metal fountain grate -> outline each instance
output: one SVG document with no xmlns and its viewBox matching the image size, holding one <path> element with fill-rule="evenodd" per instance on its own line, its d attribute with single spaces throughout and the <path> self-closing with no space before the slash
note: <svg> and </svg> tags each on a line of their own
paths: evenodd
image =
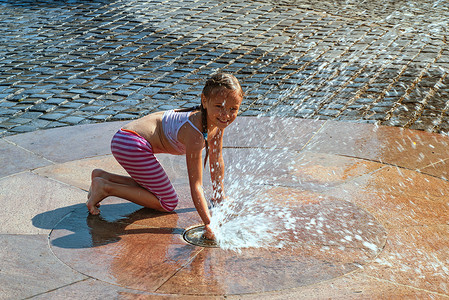
<svg viewBox="0 0 449 300">
<path fill-rule="evenodd" d="M 216 241 L 207 239 L 203 237 L 204 229 L 204 225 L 202 225 L 198 226 L 192 227 L 188 229 L 183 233 L 183 237 L 185 241 L 193 245 L 204 247 L 218 247 Z"/>
</svg>

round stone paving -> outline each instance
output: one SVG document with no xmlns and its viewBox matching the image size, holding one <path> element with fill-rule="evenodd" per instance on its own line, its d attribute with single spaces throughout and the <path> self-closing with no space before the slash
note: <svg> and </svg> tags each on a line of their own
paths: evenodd
<svg viewBox="0 0 449 300">
<path fill-rule="evenodd" d="M 442 135 L 389 127 L 327 121 L 291 119 L 248 118 L 240 117 L 228 129 L 225 136 L 223 153 L 227 168 L 226 184 L 228 193 L 238 190 L 256 192 L 275 207 L 283 207 L 290 213 L 284 217 L 294 221 L 294 225 L 277 237 L 285 246 L 241 249 L 237 251 L 194 246 L 182 239 L 185 230 L 202 223 L 191 202 L 184 157 L 159 155 L 160 160 L 175 186 L 181 200 L 174 213 L 158 213 L 115 197 L 109 197 L 102 202 L 100 216 L 90 216 L 84 204 L 90 181 L 89 174 L 94 167 L 124 174 L 109 152 L 108 143 L 112 135 L 123 123 L 114 123 L 54 129 L 8 138 L 8 144 L 25 149 L 48 162 L 44 167 L 29 167 L 29 172 L 17 172 L 3 178 L 0 183 L 5 196 L 3 218 L 9 220 L 2 229 L 10 235 L 2 238 L 11 240 L 12 234 L 45 234 L 50 231 L 48 256 L 56 256 L 55 264 L 46 267 L 50 270 L 57 263 L 66 264 L 60 269 L 78 277 L 59 276 L 66 284 L 39 292 L 44 296 L 60 298 L 71 294 L 81 298 L 95 291 L 107 298 L 144 295 L 212 297 L 211 296 L 276 298 L 374 298 L 394 296 L 415 297 L 447 297 L 449 233 L 448 226 L 449 212 L 447 208 L 449 139 Z M 23 213 L 32 213 L 31 220 L 14 213 L 21 202 L 28 204 Z M 204 180 L 206 195 L 212 194 L 206 171 Z"/>
<path fill-rule="evenodd" d="M 85 207 L 78 208 L 61 220 L 51 233 L 50 240 L 53 253 L 65 263 L 81 273 L 108 283 L 132 289 L 154 293 L 186 295 L 220 295 L 247 294 L 294 289 L 315 284 L 353 272 L 377 273 L 376 268 L 388 266 L 390 257 L 401 257 L 398 253 L 381 254 L 389 247 L 388 232 L 404 226 L 414 226 L 428 222 L 428 216 L 436 208 L 416 209 L 418 203 L 427 203 L 429 198 L 439 196 L 431 194 L 439 185 L 446 186 L 445 181 L 411 170 L 433 166 L 428 160 L 437 160 L 435 148 L 438 143 L 444 145 L 447 141 L 440 136 L 395 128 L 356 124 L 289 119 L 272 122 L 268 119 L 240 118 L 229 130 L 225 143 L 224 156 L 228 165 L 226 185 L 235 185 L 235 181 L 242 183 L 242 190 L 256 190 L 275 207 L 286 207 L 295 221 L 294 227 L 278 237 L 286 246 L 240 249 L 236 251 L 197 246 L 187 243 L 182 237 L 187 229 L 201 224 L 190 198 L 183 157 L 161 156 L 161 161 L 174 182 L 181 200 L 174 213 L 158 213 L 113 197 L 103 201 L 100 216 L 90 216 Z M 403 160 L 404 154 L 420 153 L 421 160 Z M 206 194 L 211 193 L 205 174 Z M 443 217 L 441 212 L 435 212 L 433 219 Z M 427 156 L 423 154 L 427 150 L 434 150 Z M 417 216 L 418 212 L 425 212 L 426 216 Z M 440 203 L 440 209 L 447 204 Z"/>
<path fill-rule="evenodd" d="M 142 209 L 135 205 L 119 201 L 115 203 L 107 201 L 102 207 L 101 216 L 90 216 L 85 208 L 77 209 L 62 220 L 52 232 L 50 239 L 54 253 L 64 262 L 75 270 L 94 278 L 133 289 L 172 294 L 243 294 L 282 290 L 313 284 L 352 272 L 374 259 L 383 248 L 386 240 L 386 231 L 373 216 L 352 203 L 310 193 L 299 193 L 291 188 L 278 188 L 263 191 L 277 204 L 288 199 L 286 203 L 296 220 L 296 233 L 292 232 L 281 238 L 289 244 L 281 248 L 268 247 L 243 249 L 239 252 L 217 248 L 205 248 L 188 244 L 183 238 L 185 224 L 193 222 L 196 213 L 188 198 L 183 197 L 181 201 L 188 206 L 172 214 L 156 213 L 148 209 Z"/>
</svg>

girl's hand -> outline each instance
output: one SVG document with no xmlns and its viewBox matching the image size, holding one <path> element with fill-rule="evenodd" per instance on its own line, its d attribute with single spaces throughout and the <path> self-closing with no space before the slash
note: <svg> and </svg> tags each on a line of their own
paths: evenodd
<svg viewBox="0 0 449 300">
<path fill-rule="evenodd" d="M 215 236 L 211 229 L 209 225 L 205 225 L 203 236 L 203 238 L 211 240 L 215 240 Z"/>
<path fill-rule="evenodd" d="M 222 202 L 227 200 L 227 197 L 226 196 L 222 196 L 220 197 L 214 197 L 211 199 L 210 200 L 213 206 L 215 206 L 222 203 Z"/>
</svg>

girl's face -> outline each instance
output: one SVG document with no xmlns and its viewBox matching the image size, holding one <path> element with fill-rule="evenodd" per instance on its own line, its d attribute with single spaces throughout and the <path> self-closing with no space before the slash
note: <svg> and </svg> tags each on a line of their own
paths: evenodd
<svg viewBox="0 0 449 300">
<path fill-rule="evenodd" d="M 207 109 L 208 119 L 208 126 L 218 127 L 220 129 L 224 129 L 236 119 L 242 100 L 242 96 L 240 94 L 237 90 L 231 90 L 223 87 L 221 88 L 217 88 L 207 99 L 203 94 L 201 95 L 203 107 Z"/>
</svg>

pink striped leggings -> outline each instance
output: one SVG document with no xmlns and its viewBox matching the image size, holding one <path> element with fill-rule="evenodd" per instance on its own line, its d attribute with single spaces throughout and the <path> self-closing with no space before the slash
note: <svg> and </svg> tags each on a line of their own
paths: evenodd
<svg viewBox="0 0 449 300">
<path fill-rule="evenodd" d="M 178 196 L 166 173 L 154 154 L 151 144 L 141 136 L 134 132 L 120 129 L 114 136 L 111 142 L 111 151 L 115 158 L 127 172 L 138 184 L 152 193 L 158 198 L 161 205 L 166 211 L 173 211 L 178 203 Z"/>
</svg>

